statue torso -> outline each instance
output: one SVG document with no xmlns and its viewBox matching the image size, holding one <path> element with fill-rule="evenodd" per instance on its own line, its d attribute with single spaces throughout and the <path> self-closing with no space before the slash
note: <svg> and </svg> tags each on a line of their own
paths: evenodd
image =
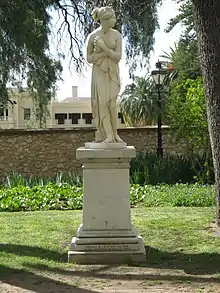
<svg viewBox="0 0 220 293">
<path fill-rule="evenodd" d="M 117 44 L 117 37 L 118 31 L 111 29 L 106 33 L 106 34 L 102 32 L 100 28 L 96 29 L 92 34 L 93 38 L 97 36 L 102 38 L 103 39 L 105 43 L 108 48 L 114 50 L 116 48 Z"/>
</svg>

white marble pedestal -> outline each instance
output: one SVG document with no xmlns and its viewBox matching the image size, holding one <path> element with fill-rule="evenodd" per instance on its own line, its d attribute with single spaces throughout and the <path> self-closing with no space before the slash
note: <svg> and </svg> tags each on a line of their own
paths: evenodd
<svg viewBox="0 0 220 293">
<path fill-rule="evenodd" d="M 83 182 L 84 194 L 83 221 L 78 230 L 76 237 L 73 237 L 70 250 L 68 253 L 68 258 L 69 262 L 84 264 L 107 264 L 111 263 L 115 264 L 144 262 L 146 259 L 146 254 L 142 238 L 138 236 L 135 227 L 131 224 L 130 205 L 129 178 L 129 170 L 131 157 L 135 157 L 135 148 L 131 146 L 126 146 L 126 144 L 116 144 L 112 144 L 112 147 L 103 148 L 97 144 L 93 145 L 90 143 L 83 147 L 77 149 L 77 159 L 81 161 L 83 165 Z"/>
</svg>

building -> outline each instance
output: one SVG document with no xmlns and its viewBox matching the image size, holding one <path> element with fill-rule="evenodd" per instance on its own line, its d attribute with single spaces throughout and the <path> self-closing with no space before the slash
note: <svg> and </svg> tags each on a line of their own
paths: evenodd
<svg viewBox="0 0 220 293">
<path fill-rule="evenodd" d="M 53 100 L 48 107 L 48 114 L 46 120 L 45 128 L 65 128 L 88 127 L 94 127 L 91 110 L 91 99 L 88 97 L 78 97 L 77 86 L 72 86 L 72 96 L 65 99 L 61 101 Z M 39 122 L 37 116 L 38 110 L 33 100 L 28 92 L 26 91 L 21 92 L 17 90 L 11 89 L 9 95 L 10 101 L 7 108 L 0 107 L 0 128 L 5 129 L 15 128 L 16 129 L 35 128 L 39 128 Z M 121 113 L 118 113 L 118 127 L 125 127 L 125 125 Z"/>
</svg>

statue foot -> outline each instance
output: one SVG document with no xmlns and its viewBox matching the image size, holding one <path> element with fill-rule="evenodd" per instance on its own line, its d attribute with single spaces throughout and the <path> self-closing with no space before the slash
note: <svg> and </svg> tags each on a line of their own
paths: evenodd
<svg viewBox="0 0 220 293">
<path fill-rule="evenodd" d="M 117 133 L 115 137 L 116 141 L 117 142 L 118 142 L 122 143 L 123 141 L 119 136 Z"/>
<path fill-rule="evenodd" d="M 108 143 L 112 143 L 113 141 L 107 138 L 102 142 L 107 144 Z"/>
<path fill-rule="evenodd" d="M 117 135 L 116 134 L 115 139 L 111 139 L 107 138 L 102 142 L 104 143 L 118 143 L 116 142 L 121 143 L 125 142 Z"/>
</svg>

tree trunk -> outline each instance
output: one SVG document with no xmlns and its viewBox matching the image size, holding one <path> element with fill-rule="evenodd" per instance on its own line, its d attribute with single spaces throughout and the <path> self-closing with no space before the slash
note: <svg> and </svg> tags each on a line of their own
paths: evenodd
<svg viewBox="0 0 220 293">
<path fill-rule="evenodd" d="M 44 113 L 43 104 L 41 100 L 39 102 L 39 128 L 42 129 L 43 127 L 43 115 Z"/>
<path fill-rule="evenodd" d="M 197 31 L 201 63 L 204 81 L 206 97 L 209 132 L 211 144 L 213 159 L 215 174 L 216 189 L 217 209 L 217 223 L 220 228 L 220 0 L 192 0 L 194 5 L 195 24 Z"/>
</svg>

